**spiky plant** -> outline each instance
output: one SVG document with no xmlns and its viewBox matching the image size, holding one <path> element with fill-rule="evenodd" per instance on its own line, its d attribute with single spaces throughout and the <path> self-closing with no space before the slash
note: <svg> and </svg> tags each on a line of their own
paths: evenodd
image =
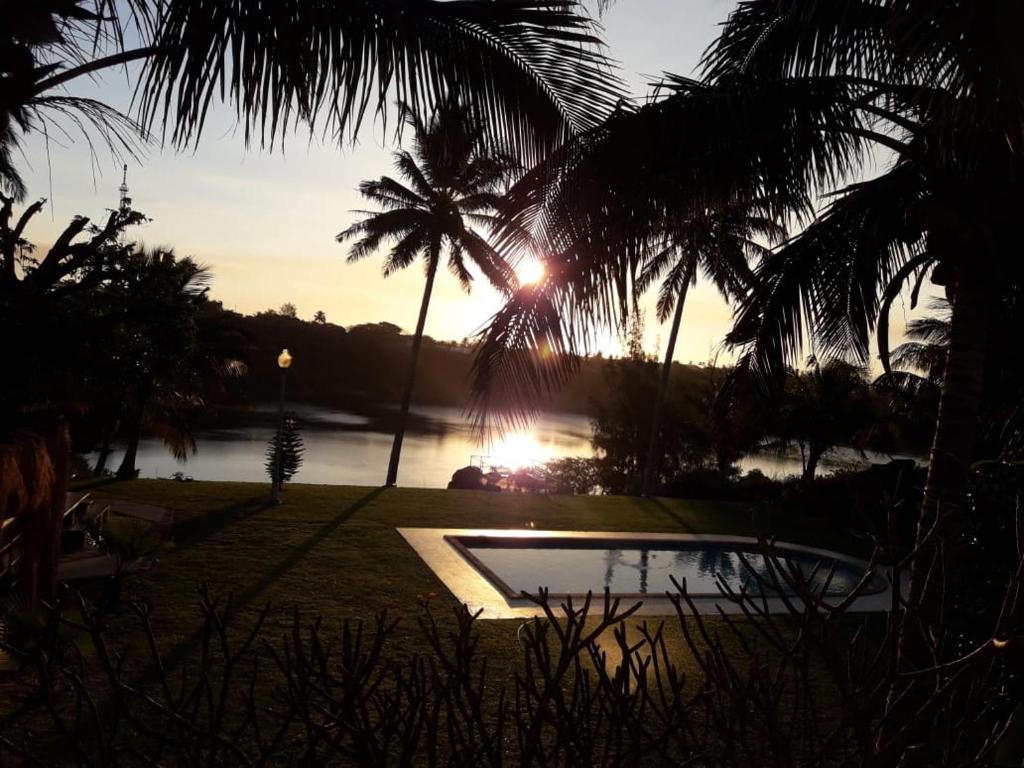
<svg viewBox="0 0 1024 768">
<path fill-rule="evenodd" d="M 265 468 L 272 482 L 281 486 L 290 481 L 298 472 L 304 460 L 305 446 L 296 418 L 294 414 L 289 414 L 284 419 L 283 428 L 276 432 L 269 442 L 266 451 L 266 459 Z"/>
</svg>

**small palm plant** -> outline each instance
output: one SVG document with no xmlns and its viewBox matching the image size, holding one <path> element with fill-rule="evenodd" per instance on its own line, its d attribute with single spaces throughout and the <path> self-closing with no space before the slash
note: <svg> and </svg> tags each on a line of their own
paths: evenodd
<svg viewBox="0 0 1024 768">
<path fill-rule="evenodd" d="M 305 446 L 294 415 L 290 414 L 284 421 L 283 428 L 272 437 L 268 444 L 266 452 L 266 470 L 272 482 L 278 483 L 282 486 L 296 475 L 304 461 Z"/>
<path fill-rule="evenodd" d="M 503 185 L 516 167 L 511 160 L 485 151 L 482 127 L 454 102 L 441 106 L 426 125 L 409 108 L 401 107 L 403 118 L 413 132 L 413 152 L 395 152 L 395 166 L 405 183 L 387 176 L 360 184 L 360 193 L 379 207 L 378 211 L 357 211 L 364 217 L 336 237 L 339 242 L 355 240 L 349 251 L 348 262 L 357 262 L 377 252 L 382 245 L 391 245 L 382 271 L 385 277 L 407 267 L 422 256 L 426 263 L 426 279 L 386 481 L 389 487 L 396 483 L 401 451 L 415 380 L 417 361 L 437 269 L 445 253 L 450 270 L 468 293 L 474 280 L 466 261 L 471 262 L 499 291 L 509 294 L 515 282 L 512 268 L 477 229 L 491 228 Z"/>
</svg>

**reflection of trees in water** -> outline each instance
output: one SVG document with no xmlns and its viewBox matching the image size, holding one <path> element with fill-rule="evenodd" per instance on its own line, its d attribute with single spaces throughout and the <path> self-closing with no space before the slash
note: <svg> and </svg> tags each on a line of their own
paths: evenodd
<svg viewBox="0 0 1024 768">
<path fill-rule="evenodd" d="M 676 579 L 680 581 L 682 577 L 695 571 L 700 576 L 717 583 L 719 579 L 730 587 L 738 590 L 744 584 L 753 595 L 764 589 L 771 590 L 772 579 L 769 573 L 769 566 L 762 554 L 709 547 L 697 549 L 682 549 L 673 553 L 672 561 Z M 811 557 L 780 553 L 777 558 L 778 566 L 776 575 L 785 590 L 785 577 L 789 574 L 791 565 L 801 573 L 811 589 L 820 592 L 824 588 L 834 561 Z M 838 565 L 828 585 L 828 593 L 841 594 L 850 590 L 860 577 L 857 573 Z"/>
<path fill-rule="evenodd" d="M 743 567 L 738 556 L 735 552 L 712 548 L 703 548 L 693 553 L 682 553 L 686 554 L 695 554 L 696 567 L 699 573 L 713 578 L 718 576 L 731 585 L 737 584 L 740 571 Z"/>
<path fill-rule="evenodd" d="M 637 563 L 630 563 L 623 559 L 623 550 L 605 550 L 605 561 L 606 567 L 604 581 L 605 586 L 611 588 L 614 577 L 615 566 L 621 566 L 639 571 L 639 593 L 646 594 L 648 589 L 650 565 L 650 550 L 646 548 L 638 549 L 639 558 Z"/>
<path fill-rule="evenodd" d="M 605 551 L 605 562 L 606 566 L 604 580 L 604 586 L 611 589 L 612 584 L 614 577 L 615 566 L 621 562 L 621 550 L 615 549 Z"/>
</svg>

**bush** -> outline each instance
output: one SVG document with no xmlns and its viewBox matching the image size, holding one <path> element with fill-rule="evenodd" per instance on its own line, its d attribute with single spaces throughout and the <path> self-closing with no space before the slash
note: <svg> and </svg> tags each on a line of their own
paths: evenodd
<svg viewBox="0 0 1024 768">
<path fill-rule="evenodd" d="M 777 499 L 782 491 L 782 484 L 769 478 L 759 471 L 755 470 L 741 476 L 724 473 L 716 469 L 696 469 L 678 473 L 662 488 L 661 493 L 669 497 L 724 501 L 765 502 Z"/>
<path fill-rule="evenodd" d="M 201 592 L 199 620 L 191 646 L 202 653 L 162 653 L 149 623 L 149 608 L 136 606 L 134 616 L 146 640 L 126 647 L 145 656 L 130 660 L 121 649 L 133 628 L 119 623 L 116 636 L 79 600 L 70 619 L 59 601 L 45 625 L 73 624 L 82 634 L 78 652 L 51 653 L 44 645 L 23 655 L 36 677 L 22 677 L 30 722 L 53 727 L 8 729 L 0 734 L 0 764 L 137 766 L 146 765 L 438 765 L 461 766 L 544 765 L 629 767 L 689 764 L 721 768 L 743 765 L 863 766 L 868 765 L 985 765 L 1013 706 L 1003 693 L 1007 666 L 987 648 L 951 658 L 942 632 L 935 637 L 940 663 L 907 678 L 893 649 L 902 616 L 893 615 L 887 627 L 825 608 L 807 586 L 769 556 L 768 577 L 777 589 L 783 579 L 796 594 L 787 613 L 767 615 L 756 598 L 722 596 L 747 608 L 746 620 L 722 618 L 712 628 L 683 593 L 672 596 L 677 616 L 664 622 L 632 620 L 638 605 L 625 608 L 608 596 L 591 612 L 591 600 L 554 609 L 543 594 L 533 599 L 543 615 L 523 624 L 509 652 L 517 657 L 517 674 L 510 684 L 494 680 L 479 642 L 478 616 L 459 606 L 449 622 L 439 620 L 426 600 L 416 623 L 427 650 L 409 652 L 408 633 L 382 613 L 372 622 L 344 620 L 336 631 L 296 614 L 282 629 L 268 628 L 269 606 L 252 619 Z M 921 708 L 907 711 L 894 704 L 910 684 L 929 691 Z M 668 632 L 680 632 L 684 657 L 670 650 Z M 1003 623 L 998 629 L 1018 637 L 1020 625 Z"/>
</svg>

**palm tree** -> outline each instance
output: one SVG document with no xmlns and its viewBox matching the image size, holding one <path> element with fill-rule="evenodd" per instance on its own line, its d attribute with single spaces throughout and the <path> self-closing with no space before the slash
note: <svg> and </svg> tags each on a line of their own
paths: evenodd
<svg viewBox="0 0 1024 768">
<path fill-rule="evenodd" d="M 803 464 L 801 483 L 806 485 L 813 481 L 820 461 L 827 451 L 838 445 L 849 444 L 864 436 L 872 424 L 873 408 L 864 368 L 833 359 L 823 364 L 811 357 L 806 370 L 789 370 L 778 416 L 778 436 L 783 443 L 795 443 L 799 445 Z"/>
<path fill-rule="evenodd" d="M 730 341 L 742 348 L 741 366 L 766 384 L 777 384 L 811 341 L 818 356 L 867 360 L 874 331 L 880 331 L 884 359 L 887 308 L 904 287 L 930 277 L 946 289 L 952 308 L 951 337 L 918 535 L 931 548 L 957 537 L 974 449 L 996 273 L 1002 286 L 1024 284 L 1023 263 L 1016 258 L 1018 213 L 1024 201 L 1022 150 L 1024 146 L 1024 52 L 1006 31 L 1024 23 L 1021 3 L 965 0 L 751 0 L 738 5 L 705 57 L 701 82 L 672 77 L 658 99 L 640 108 L 622 108 L 604 124 L 573 139 L 527 176 L 510 195 L 510 220 L 550 246 L 560 279 L 531 301 L 516 301 L 497 315 L 477 362 L 477 413 L 488 408 L 494 388 L 519 390 L 523 396 L 503 394 L 502 401 L 527 410 L 538 389 L 563 380 L 573 369 L 572 358 L 591 329 L 620 317 L 632 270 L 663 234 L 665 215 L 763 200 L 781 221 L 811 222 L 799 236 L 782 246 L 757 269 L 758 285 L 744 300 Z M 867 174 L 866 160 L 876 150 L 894 157 L 887 171 L 876 178 L 843 187 L 853 176 Z M 543 339 L 557 359 L 531 357 L 531 340 Z M 915 572 L 911 604 L 919 602 L 928 574 Z M 823 193 L 834 197 L 823 212 L 816 204 Z"/>
<path fill-rule="evenodd" d="M 1018 350 L 1024 343 L 1024 331 L 1020 318 L 1020 298 L 1012 287 L 1008 294 L 1001 296 L 993 313 L 998 319 L 990 333 L 984 373 L 978 454 L 980 458 L 1018 461 L 1024 453 L 1024 385 L 1016 356 L 1007 350 Z M 875 388 L 892 395 L 894 406 L 901 409 L 912 424 L 921 421 L 933 423 L 938 409 L 951 339 L 950 305 L 945 299 L 934 299 L 929 306 L 932 314 L 912 320 L 907 326 L 904 342 L 891 351 L 891 368 L 876 379 Z"/>
<path fill-rule="evenodd" d="M 106 143 L 115 152 L 132 154 L 150 129 L 182 146 L 199 140 L 211 101 L 229 94 L 247 140 L 272 145 L 298 123 L 341 140 L 354 135 L 368 112 L 386 117 L 385 100 L 394 91 L 418 113 L 452 95 L 487 119 L 488 138 L 506 144 L 523 157 L 535 159 L 570 133 L 594 125 L 619 98 L 621 87 L 591 33 L 590 22 L 573 0 L 445 1 L 346 0 L 343 4 L 304 0 L 256 5 L 248 0 L 35 0 L 31 3 L 5 3 L 0 13 L 0 187 L 20 199 L 26 192 L 11 157 L 23 132 L 44 129 L 56 134 L 80 128 L 90 142 Z M 74 95 L 67 89 L 100 73 L 136 65 L 139 113 L 130 118 L 102 102 Z"/>
<path fill-rule="evenodd" d="M 650 495 L 656 470 L 659 464 L 658 447 L 664 403 L 670 381 L 675 349 L 689 287 L 696 281 L 698 270 L 703 269 L 726 300 L 743 295 L 753 283 L 753 275 L 748 264 L 751 258 L 763 257 L 768 249 L 754 238 L 760 236 L 770 243 L 780 240 L 784 232 L 771 219 L 742 210 L 734 210 L 721 215 L 711 212 L 695 216 L 685 222 L 673 236 L 671 245 L 656 254 L 644 264 L 637 286 L 641 292 L 664 276 L 660 287 L 657 305 L 658 318 L 662 323 L 672 314 L 672 323 L 653 412 L 641 486 L 643 495 Z"/>
<path fill-rule="evenodd" d="M 401 450 L 415 381 L 416 368 L 435 277 L 444 253 L 450 270 L 468 293 L 474 279 L 467 266 L 467 259 L 499 290 L 508 293 L 515 281 L 511 267 L 474 228 L 491 228 L 494 223 L 493 212 L 500 202 L 500 190 L 515 165 L 486 151 L 482 129 L 468 114 L 451 101 L 438 109 L 428 124 L 423 122 L 411 109 L 403 106 L 401 111 L 413 134 L 413 152 L 400 151 L 395 154 L 395 166 L 406 183 L 387 177 L 361 183 L 359 192 L 381 208 L 377 211 L 358 211 L 364 218 L 336 236 L 339 242 L 357 240 L 349 249 L 348 262 L 356 262 L 376 253 L 383 244 L 392 244 L 382 272 L 386 277 L 413 264 L 420 255 L 425 259 L 426 279 L 386 481 L 389 487 L 396 483 Z"/>
<path fill-rule="evenodd" d="M 189 417 L 203 409 L 207 397 L 227 379 L 243 375 L 247 367 L 237 358 L 238 339 L 221 324 L 215 312 L 208 312 L 207 297 L 210 272 L 190 258 L 176 258 L 172 251 L 159 249 L 133 254 L 122 266 L 120 277 L 108 292 L 116 319 L 113 333 L 103 342 L 109 345 L 111 362 L 121 385 L 123 406 L 115 415 L 127 440 L 126 451 L 116 474 L 119 479 L 134 479 L 139 442 L 144 428 L 161 439 L 174 456 L 180 460 L 197 451 Z"/>
</svg>

